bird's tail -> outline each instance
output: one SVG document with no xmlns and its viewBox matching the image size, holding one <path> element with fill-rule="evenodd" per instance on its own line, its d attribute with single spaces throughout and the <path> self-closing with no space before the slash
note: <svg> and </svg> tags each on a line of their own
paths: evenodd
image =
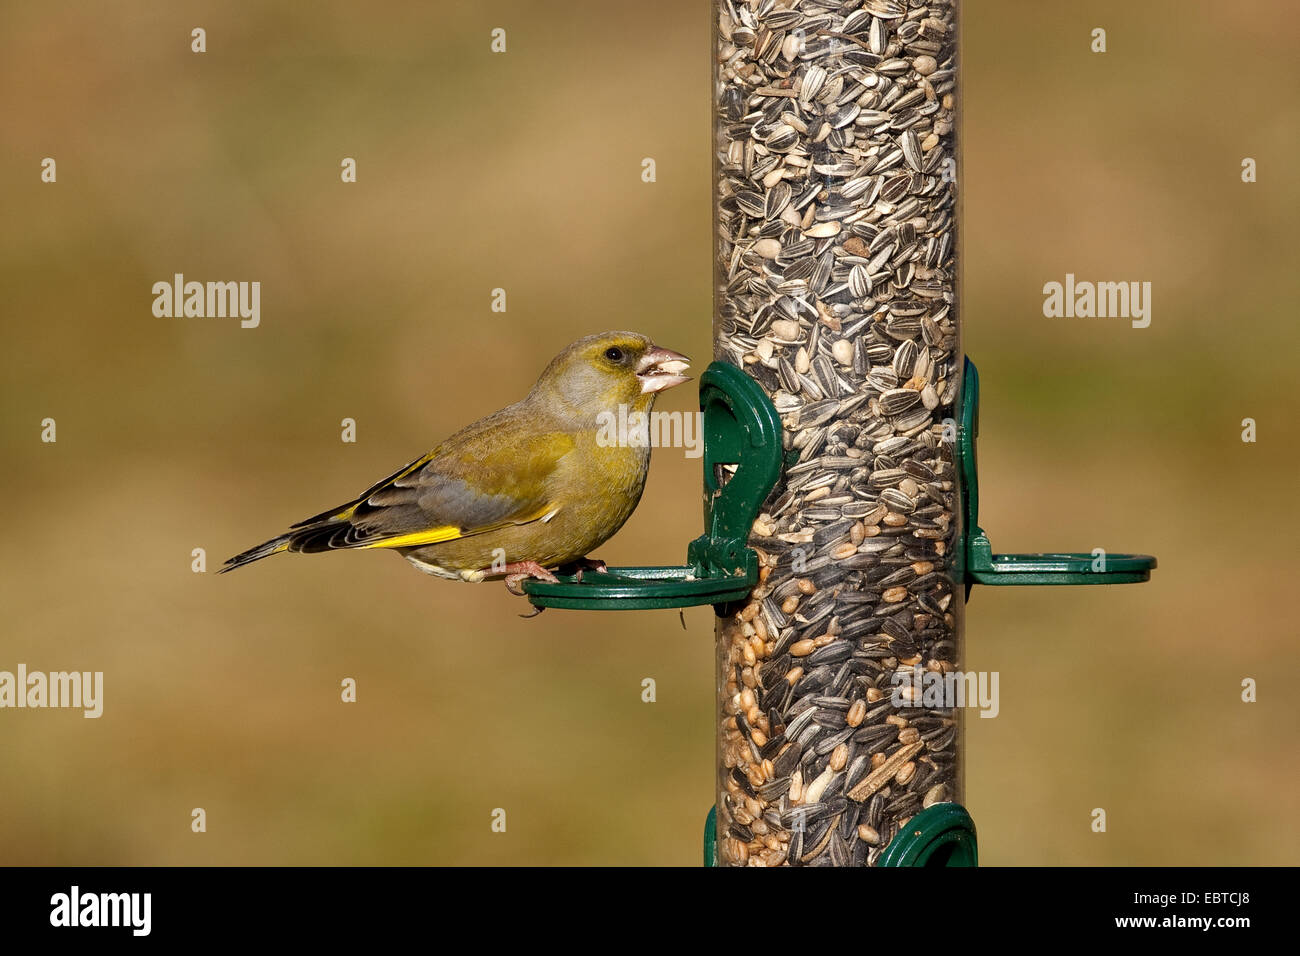
<svg viewBox="0 0 1300 956">
<path fill-rule="evenodd" d="M 227 560 L 217 573 L 224 573 L 277 553 L 288 550 L 292 535 L 284 534 L 245 551 Z"/>
<path fill-rule="evenodd" d="M 352 527 L 346 519 L 354 510 L 356 501 L 347 505 L 322 514 L 293 525 L 289 531 L 228 559 L 217 573 L 223 573 L 272 555 L 286 551 L 312 553 L 354 546 L 342 540 L 341 536 Z"/>
</svg>

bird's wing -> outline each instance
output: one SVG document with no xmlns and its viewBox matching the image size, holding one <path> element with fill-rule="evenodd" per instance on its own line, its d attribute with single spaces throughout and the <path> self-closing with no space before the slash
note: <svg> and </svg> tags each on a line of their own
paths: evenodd
<svg viewBox="0 0 1300 956">
<path fill-rule="evenodd" d="M 549 519 L 562 507 L 554 498 L 551 478 L 559 461 L 574 448 L 573 435 L 563 432 L 529 430 L 507 419 L 494 421 L 495 416 L 465 430 L 367 490 L 353 502 L 293 526 L 289 550 L 314 551 L 341 548 L 387 548 L 416 547 L 458 539 L 509 525 Z"/>
</svg>

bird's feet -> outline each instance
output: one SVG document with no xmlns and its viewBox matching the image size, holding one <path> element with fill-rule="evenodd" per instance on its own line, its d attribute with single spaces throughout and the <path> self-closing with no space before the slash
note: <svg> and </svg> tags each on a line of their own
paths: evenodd
<svg viewBox="0 0 1300 956">
<path fill-rule="evenodd" d="M 520 585 L 522 581 L 533 578 L 553 583 L 558 583 L 558 579 L 553 573 L 534 561 L 524 561 L 505 565 L 504 570 L 506 587 L 513 595 L 520 596 L 526 594 Z"/>
<path fill-rule="evenodd" d="M 598 573 L 608 573 L 607 563 L 598 559 L 592 559 L 584 557 L 563 566 L 559 569 L 561 573 L 573 575 L 578 583 L 582 583 L 584 571 L 594 571 Z"/>
</svg>

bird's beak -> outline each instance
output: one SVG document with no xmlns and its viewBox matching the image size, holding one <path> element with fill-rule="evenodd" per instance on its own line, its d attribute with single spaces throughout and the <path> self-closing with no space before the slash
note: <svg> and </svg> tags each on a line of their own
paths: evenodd
<svg viewBox="0 0 1300 956">
<path fill-rule="evenodd" d="M 689 360 L 686 356 L 668 349 L 656 346 L 647 351 L 642 357 L 637 367 L 636 374 L 641 383 L 641 393 L 655 393 L 689 381 L 691 377 L 681 374 L 689 368 Z"/>
</svg>

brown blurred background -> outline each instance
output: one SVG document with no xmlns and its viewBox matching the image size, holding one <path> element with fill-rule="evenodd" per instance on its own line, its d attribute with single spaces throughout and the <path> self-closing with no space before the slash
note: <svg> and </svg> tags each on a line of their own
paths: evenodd
<svg viewBox="0 0 1300 956">
<path fill-rule="evenodd" d="M 714 784 L 712 612 L 590 613 L 552 611 L 527 622 L 502 586 L 442 583 L 373 553 L 275 559 L 226 577 L 212 574 L 222 559 L 356 492 L 467 422 L 521 396 L 554 351 L 588 331 L 630 327 L 702 360 L 711 352 L 709 14 L 702 2 L 422 4 L 85 4 L 23 0 L 0 6 L 0 255 L 5 533 L 0 555 L 0 669 L 104 670 L 105 716 L 87 721 L 76 711 L 0 710 L 0 862 L 12 864 L 696 864 Z M 998 550 L 1144 550 L 1161 561 L 1150 584 L 1112 589 L 978 589 L 967 611 L 967 668 L 1001 672 L 1001 716 L 967 721 L 968 796 L 986 864 L 1294 864 L 1300 840 L 1295 674 L 1296 410 L 1297 12 L 1291 3 L 968 3 L 964 35 L 964 344 L 982 371 L 981 519 Z M 600 555 L 612 563 L 678 563 L 699 527 L 699 461 L 659 450 L 641 509 Z M 194 280 L 261 280 L 262 327 L 242 330 L 235 319 L 155 319 L 150 285 L 179 271 Z M 1152 281 L 1153 321 L 1043 319 L 1041 286 L 1069 271 L 1081 279 Z M 691 408 L 690 387 L 669 393 L 660 409 Z M 1259 680 L 1259 703 L 1240 702 L 1242 678 Z M 1106 28 L 1109 53 L 1088 52 L 1094 26 Z M 1244 156 L 1259 161 L 1258 184 L 1239 181 Z M 58 184 L 39 182 L 44 156 L 57 159 Z M 206 808 L 208 833 L 190 833 L 191 808 Z M 358 680 L 357 704 L 339 702 L 342 678 Z M 507 54 L 488 51 L 493 27 L 507 29 Z M 1258 444 L 1240 442 L 1242 418 L 1258 420 Z M 1092 808 L 1107 809 L 1108 833 L 1089 831 Z M 508 290 L 508 313 L 488 310 L 494 287 Z M 358 183 L 339 182 L 345 156 L 357 158 Z M 189 52 L 194 26 L 206 28 L 208 53 Z M 57 419 L 58 444 L 40 443 L 44 417 Z M 358 443 L 340 442 L 342 418 L 357 419 Z M 207 549 L 208 574 L 189 570 L 194 547 Z M 656 678 L 658 702 L 641 703 L 642 678 Z M 642 157 L 656 159 L 657 183 L 641 182 Z M 496 807 L 507 810 L 507 833 L 489 829 Z"/>
</svg>

